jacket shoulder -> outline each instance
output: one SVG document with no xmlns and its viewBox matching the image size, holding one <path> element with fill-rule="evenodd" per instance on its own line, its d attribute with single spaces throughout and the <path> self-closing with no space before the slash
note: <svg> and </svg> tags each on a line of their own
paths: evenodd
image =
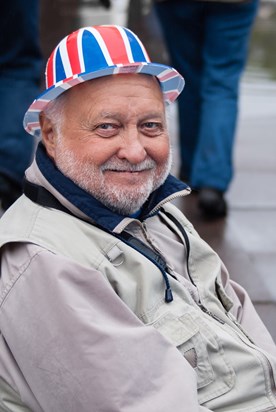
<svg viewBox="0 0 276 412">
<path fill-rule="evenodd" d="M 100 265 L 104 254 L 119 242 L 118 239 L 93 225 L 67 213 L 56 209 L 48 208 L 39 205 L 33 202 L 23 195 L 2 217 L 0 223 L 0 248 L 8 243 L 16 242 L 31 243 L 35 244 L 54 253 L 58 253 L 71 258 L 82 264 L 89 264 L 96 268 Z"/>
</svg>

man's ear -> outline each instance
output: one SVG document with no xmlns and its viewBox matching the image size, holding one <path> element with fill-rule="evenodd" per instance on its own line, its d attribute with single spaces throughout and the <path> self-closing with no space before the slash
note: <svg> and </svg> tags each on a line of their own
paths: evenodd
<svg viewBox="0 0 276 412">
<path fill-rule="evenodd" d="M 41 137 L 44 144 L 46 148 L 46 150 L 49 156 L 53 159 L 55 159 L 55 149 L 56 135 L 51 120 L 45 116 L 44 112 L 41 112 L 39 118 L 40 125 L 41 129 Z"/>
</svg>

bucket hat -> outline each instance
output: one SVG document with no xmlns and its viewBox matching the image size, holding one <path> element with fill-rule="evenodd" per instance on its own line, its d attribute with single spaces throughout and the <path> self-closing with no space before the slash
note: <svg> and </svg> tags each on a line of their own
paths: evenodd
<svg viewBox="0 0 276 412">
<path fill-rule="evenodd" d="M 130 29 L 115 25 L 102 25 L 98 26 L 83 27 L 67 36 L 59 43 L 50 56 L 47 63 L 45 76 L 46 80 L 46 90 L 35 99 L 24 116 L 23 124 L 26 131 L 32 135 L 40 137 L 39 114 L 49 103 L 67 90 L 83 82 L 104 76 L 127 73 L 139 73 L 155 76 L 159 81 L 166 105 L 172 103 L 180 94 L 184 86 L 184 79 L 175 69 L 166 65 L 151 62 L 146 50 L 139 38 Z"/>
</svg>

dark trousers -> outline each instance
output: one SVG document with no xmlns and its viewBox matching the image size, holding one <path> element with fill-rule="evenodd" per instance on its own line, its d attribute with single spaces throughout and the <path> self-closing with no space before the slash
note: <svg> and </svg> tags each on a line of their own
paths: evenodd
<svg viewBox="0 0 276 412">
<path fill-rule="evenodd" d="M 193 188 L 210 187 L 225 191 L 230 183 L 233 173 L 232 156 L 238 109 L 239 81 L 246 62 L 250 33 L 257 9 L 257 0 L 251 0 L 241 3 L 227 3 L 208 1 L 184 0 L 172 0 L 156 3 L 156 11 L 161 23 L 173 66 L 184 76 L 186 83 L 184 90 L 178 101 L 179 107 L 179 116 L 181 163 L 181 176 L 187 179 Z"/>
<path fill-rule="evenodd" d="M 38 0 L 14 0 L 10 1 L 4 1 L 1 6 L 0 21 L 0 114 L 1 118 L 0 137 L 0 175 L 7 177 L 20 186 L 24 173 L 32 158 L 34 146 L 34 138 L 24 131 L 22 123 L 24 114 L 34 99 L 39 93 L 39 88 L 41 73 L 41 58 L 39 40 L 39 4 Z"/>
</svg>

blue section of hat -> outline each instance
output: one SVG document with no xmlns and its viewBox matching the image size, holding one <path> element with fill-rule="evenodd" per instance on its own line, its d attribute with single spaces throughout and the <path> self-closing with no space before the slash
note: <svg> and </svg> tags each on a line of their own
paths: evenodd
<svg viewBox="0 0 276 412">
<path fill-rule="evenodd" d="M 93 72 L 99 69 L 107 66 L 107 63 L 101 48 L 97 40 L 89 30 L 84 30 L 82 38 L 82 48 L 83 56 L 85 67 L 85 72 Z"/>
<path fill-rule="evenodd" d="M 56 82 L 58 82 L 66 78 L 66 75 L 64 69 L 63 63 L 61 57 L 60 50 L 58 47 L 56 54 L 56 59 L 55 63 L 56 69 Z"/>
<path fill-rule="evenodd" d="M 131 49 L 134 61 L 135 62 L 143 62 L 147 61 L 144 54 L 142 49 L 136 38 L 131 31 L 127 30 L 125 30 L 127 34 Z"/>
</svg>

